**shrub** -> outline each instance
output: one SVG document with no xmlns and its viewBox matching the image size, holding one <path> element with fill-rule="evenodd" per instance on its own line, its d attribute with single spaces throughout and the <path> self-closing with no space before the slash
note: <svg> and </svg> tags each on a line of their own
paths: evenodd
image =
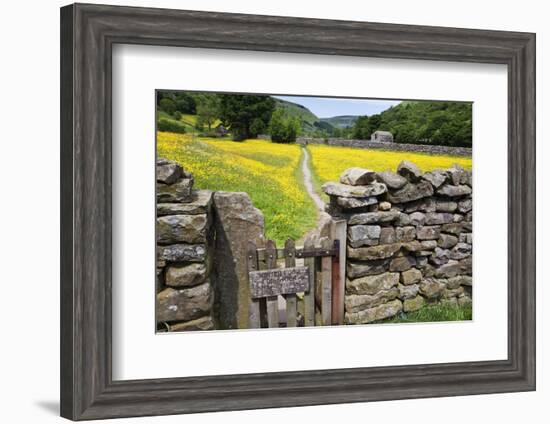
<svg viewBox="0 0 550 424">
<path fill-rule="evenodd" d="M 176 110 L 173 114 L 174 119 L 177 119 L 175 120 L 180 121 L 182 117 L 182 113 L 180 111 Z"/>
<path fill-rule="evenodd" d="M 286 118 L 283 109 L 277 109 L 272 115 L 269 127 L 272 141 L 278 143 L 288 143 L 295 142 L 300 130 L 300 122 L 298 118 L 294 117 Z"/>
<path fill-rule="evenodd" d="M 174 113 L 176 109 L 176 105 L 175 101 L 171 99 L 166 97 L 167 98 L 162 98 L 159 103 L 159 108 L 164 111 L 170 115 Z"/>
<path fill-rule="evenodd" d="M 157 125 L 157 130 L 160 131 L 170 132 L 184 134 L 186 131 L 185 126 L 184 124 L 177 121 L 162 118 L 158 120 Z"/>
</svg>

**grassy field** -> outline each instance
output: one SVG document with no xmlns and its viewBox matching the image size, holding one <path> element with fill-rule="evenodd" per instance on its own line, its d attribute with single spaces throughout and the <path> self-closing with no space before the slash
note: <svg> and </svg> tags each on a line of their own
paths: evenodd
<svg viewBox="0 0 550 424">
<path fill-rule="evenodd" d="M 415 312 L 402 313 L 386 320 L 380 321 L 384 323 L 401 323 L 424 322 L 458 321 L 472 320 L 472 310 L 471 306 L 455 306 L 434 305 L 430 306 L 427 306 Z"/>
<path fill-rule="evenodd" d="M 359 167 L 371 169 L 375 171 L 396 171 L 397 167 L 402 160 L 408 160 L 418 165 L 424 172 L 439 168 L 447 168 L 457 163 L 467 169 L 471 169 L 472 163 L 471 158 L 458 156 L 436 155 L 418 153 L 380 150 L 373 150 L 344 147 L 310 144 L 307 148 L 311 154 L 313 169 L 320 184 L 330 181 L 339 181 L 340 174 L 346 169 L 352 167 Z"/>
<path fill-rule="evenodd" d="M 195 187 L 205 189 L 225 191 L 243 191 L 249 194 L 255 206 L 263 212 L 266 224 L 266 235 L 281 245 L 289 237 L 300 239 L 306 232 L 315 227 L 317 216 L 316 208 L 304 189 L 300 163 L 302 154 L 300 145 L 293 144 L 276 144 L 262 140 L 249 140 L 238 142 L 222 139 L 196 137 L 190 134 L 179 134 L 164 132 L 159 132 L 157 136 L 157 156 L 175 160 L 195 175 Z M 471 168 L 471 158 L 442 156 L 414 153 L 356 149 L 332 146 L 310 145 L 308 148 L 312 158 L 314 185 L 320 193 L 320 185 L 327 181 L 337 181 L 342 171 L 353 166 L 365 167 L 375 170 L 395 170 L 400 161 L 407 159 L 416 163 L 425 171 L 437 168 L 445 168 L 457 163 L 469 169 Z M 188 125 L 194 125 L 193 115 L 183 115 L 181 121 Z"/>
<path fill-rule="evenodd" d="M 297 145 L 282 145 L 259 140 L 248 140 L 238 143 L 224 140 L 203 138 L 194 139 L 191 135 L 161 132 L 157 133 L 157 148 L 158 156 L 177 161 L 187 170 L 194 174 L 196 188 L 225 191 L 243 191 L 249 194 L 255 206 L 263 212 L 266 223 L 266 237 L 273 239 L 281 246 L 288 237 L 298 239 L 316 225 L 317 213 L 312 201 L 305 192 L 300 168 L 301 148 Z"/>
</svg>

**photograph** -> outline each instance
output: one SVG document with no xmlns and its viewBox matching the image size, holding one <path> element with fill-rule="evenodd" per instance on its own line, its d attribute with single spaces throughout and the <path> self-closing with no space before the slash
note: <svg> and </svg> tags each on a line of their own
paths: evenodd
<svg viewBox="0 0 550 424">
<path fill-rule="evenodd" d="M 215 330 L 468 321 L 473 320 L 472 241 L 472 102 L 312 96 L 169 90 L 155 90 L 156 147 L 156 332 L 161 333 Z"/>
</svg>

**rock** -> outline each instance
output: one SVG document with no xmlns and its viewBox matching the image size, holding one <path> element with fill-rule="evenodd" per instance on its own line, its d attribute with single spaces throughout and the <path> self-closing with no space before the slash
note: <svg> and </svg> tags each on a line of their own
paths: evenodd
<svg viewBox="0 0 550 424">
<path fill-rule="evenodd" d="M 447 263 L 449 261 L 449 257 L 450 253 L 449 250 L 443 249 L 436 247 L 434 251 L 430 257 L 429 260 L 431 263 L 437 266 L 440 266 Z"/>
<path fill-rule="evenodd" d="M 378 172 L 376 177 L 378 181 L 386 185 L 390 189 L 396 190 L 401 188 L 407 183 L 407 179 L 403 177 L 392 172 Z"/>
<path fill-rule="evenodd" d="M 435 240 L 422 240 L 421 243 L 422 250 L 434 250 L 437 246 L 437 241 Z"/>
<path fill-rule="evenodd" d="M 409 299 L 413 298 L 417 296 L 419 291 L 419 287 L 417 284 L 407 285 L 399 284 L 398 286 L 399 294 L 399 298 L 402 300 Z"/>
<path fill-rule="evenodd" d="M 439 238 L 440 234 L 440 227 L 438 226 L 423 226 L 418 228 L 417 229 L 417 239 L 420 240 L 436 240 Z"/>
<path fill-rule="evenodd" d="M 440 304 L 446 306 L 456 307 L 458 305 L 457 298 L 455 297 L 451 297 L 449 298 L 443 298 L 440 300 Z"/>
<path fill-rule="evenodd" d="M 472 249 L 471 245 L 464 243 L 459 243 L 451 250 L 450 254 L 450 258 L 452 259 L 459 260 L 464 259 L 467 257 L 471 256 L 472 250 Z"/>
<path fill-rule="evenodd" d="M 460 287 L 453 289 L 446 288 L 443 293 L 443 297 L 448 299 L 449 298 L 456 298 L 456 297 L 464 294 L 464 288 L 460 286 Z"/>
<path fill-rule="evenodd" d="M 420 293 L 424 296 L 429 299 L 435 299 L 441 297 L 446 287 L 445 283 L 433 278 L 426 278 L 421 281 L 419 285 Z"/>
<path fill-rule="evenodd" d="M 223 299 L 218 309 L 218 324 L 220 329 L 243 328 L 248 328 L 248 310 L 250 298 L 249 292 L 247 262 L 247 250 L 249 241 L 255 241 L 262 240 L 264 235 L 264 219 L 262 213 L 254 207 L 248 194 L 235 192 L 216 192 L 213 199 L 216 219 L 215 220 L 216 237 L 215 244 L 215 277 L 216 299 Z"/>
<path fill-rule="evenodd" d="M 417 184 L 408 183 L 402 188 L 388 193 L 388 200 L 393 203 L 404 203 L 409 202 L 433 195 L 433 187 L 428 181 L 422 181 Z"/>
<path fill-rule="evenodd" d="M 450 278 L 454 277 L 460 273 L 461 273 L 461 266 L 459 262 L 455 260 L 449 260 L 447 263 L 434 270 L 434 276 L 440 278 Z"/>
<path fill-rule="evenodd" d="M 157 218 L 157 243 L 162 244 L 191 243 L 206 243 L 206 232 L 207 218 L 205 214 L 199 215 L 170 215 Z"/>
<path fill-rule="evenodd" d="M 428 258 L 425 256 L 419 256 L 416 258 L 417 262 L 417 267 L 421 269 L 423 269 L 428 263 Z"/>
<path fill-rule="evenodd" d="M 389 269 L 389 259 L 384 259 L 380 260 L 374 260 L 366 262 L 347 261 L 346 269 L 347 277 L 352 279 L 369 275 L 374 275 L 382 273 Z"/>
<path fill-rule="evenodd" d="M 458 205 L 456 202 L 452 201 L 437 200 L 436 203 L 436 211 L 441 212 L 453 212 L 457 209 Z"/>
<path fill-rule="evenodd" d="M 416 226 L 416 227 L 421 226 L 425 224 L 426 217 L 424 213 L 420 212 L 415 212 L 409 215 L 410 220 L 410 224 Z"/>
<path fill-rule="evenodd" d="M 472 275 L 472 256 L 468 256 L 468 257 L 459 261 L 460 272 L 461 274 Z"/>
<path fill-rule="evenodd" d="M 170 262 L 203 262 L 206 257 L 206 246 L 203 244 L 172 244 L 174 245 L 162 246 L 157 246 L 158 259 Z"/>
<path fill-rule="evenodd" d="M 216 329 L 215 328 L 214 322 L 211 316 L 206 316 L 194 320 L 181 323 L 174 324 L 169 326 L 171 332 L 194 331 L 204 331 Z"/>
<path fill-rule="evenodd" d="M 420 309 L 424 306 L 425 302 L 424 298 L 421 296 L 416 296 L 415 298 L 409 299 L 404 300 L 403 305 L 403 311 L 406 312 L 411 312 L 416 311 Z"/>
<path fill-rule="evenodd" d="M 472 285 L 472 278 L 471 276 L 463 275 L 458 275 L 458 276 L 450 278 L 447 281 L 447 288 L 452 289 L 458 288 L 460 286 L 464 286 L 471 287 Z"/>
<path fill-rule="evenodd" d="M 411 269 L 405 271 L 401 273 L 400 280 L 403 285 L 410 285 L 418 283 L 421 279 L 422 275 L 421 271 L 415 268 L 411 268 Z"/>
<path fill-rule="evenodd" d="M 193 178 L 183 178 L 172 184 L 157 183 L 157 191 L 156 195 L 157 199 L 157 203 L 189 202 L 193 200 L 192 192 L 193 182 Z"/>
<path fill-rule="evenodd" d="M 392 227 L 382 227 L 380 233 L 379 232 L 380 241 L 379 239 L 380 244 L 387 244 L 394 243 L 398 240 L 396 240 L 396 236 L 395 229 Z"/>
<path fill-rule="evenodd" d="M 378 199 L 375 197 L 356 198 L 352 197 L 336 197 L 336 204 L 343 209 L 353 209 L 366 207 L 378 203 Z"/>
<path fill-rule="evenodd" d="M 371 170 L 362 168 L 355 167 L 347 169 L 342 173 L 340 177 L 340 181 L 342 184 L 346 184 L 354 186 L 363 185 L 367 185 L 375 181 L 376 177 L 376 172 Z"/>
<path fill-rule="evenodd" d="M 405 213 L 399 213 L 398 218 L 395 220 L 394 225 L 397 226 L 406 226 L 410 225 L 410 216 Z"/>
<path fill-rule="evenodd" d="M 413 241 L 416 237 L 416 228 L 412 226 L 406 226 L 402 227 L 396 227 L 395 230 L 395 237 L 397 242 L 404 242 Z"/>
<path fill-rule="evenodd" d="M 443 224 L 452 223 L 453 221 L 453 215 L 449 213 L 427 213 L 425 216 L 425 224 L 428 225 L 439 225 Z"/>
<path fill-rule="evenodd" d="M 423 248 L 422 247 L 419 241 L 415 240 L 408 242 L 402 242 L 401 245 L 402 249 L 406 252 L 415 252 L 419 251 Z"/>
<path fill-rule="evenodd" d="M 392 272 L 400 272 L 408 270 L 414 266 L 416 265 L 416 261 L 414 257 L 410 256 L 404 256 L 400 257 L 397 257 L 393 259 L 390 263 L 390 268 L 388 269 Z"/>
<path fill-rule="evenodd" d="M 351 215 L 348 221 L 348 225 L 352 226 L 355 225 L 373 224 L 382 223 L 387 223 L 393 221 L 399 217 L 400 212 L 394 211 L 378 211 L 376 212 L 368 212 L 357 214 Z"/>
<path fill-rule="evenodd" d="M 384 201 L 379 203 L 379 210 L 382 211 L 387 211 L 391 209 L 392 204 L 386 201 Z"/>
<path fill-rule="evenodd" d="M 418 168 L 416 164 L 406 160 L 401 162 L 398 166 L 397 170 L 397 174 L 401 175 L 411 182 L 418 182 L 422 176 L 422 171 Z"/>
<path fill-rule="evenodd" d="M 156 172 L 156 180 L 161 183 L 168 184 L 172 184 L 178 180 L 179 178 L 183 176 L 183 171 L 182 167 L 178 164 L 174 162 L 168 162 L 159 164 L 157 161 Z"/>
<path fill-rule="evenodd" d="M 372 308 L 397 298 L 399 294 L 399 290 L 396 287 L 386 290 L 379 291 L 374 294 L 370 295 L 345 295 L 345 311 L 352 313 L 360 311 L 365 309 Z"/>
<path fill-rule="evenodd" d="M 453 222 L 455 223 L 459 223 L 463 221 L 464 220 L 464 216 L 460 214 L 453 214 Z"/>
<path fill-rule="evenodd" d="M 451 234 L 457 236 L 461 233 L 463 228 L 463 224 L 461 223 L 449 223 L 441 226 L 441 232 Z"/>
<path fill-rule="evenodd" d="M 207 271 L 206 265 L 202 263 L 190 263 L 192 264 L 180 265 L 182 264 L 175 265 L 171 265 L 166 268 L 165 279 L 165 285 L 172 287 L 184 287 L 193 286 L 204 283 L 206 281 Z"/>
<path fill-rule="evenodd" d="M 377 225 L 354 225 L 348 227 L 348 241 L 351 246 L 355 248 L 362 246 L 372 246 L 378 244 L 381 233 L 381 227 Z"/>
<path fill-rule="evenodd" d="M 401 301 L 397 299 L 394 300 L 376 307 L 367 309 L 352 313 L 346 311 L 345 316 L 345 324 L 364 324 L 388 318 L 396 315 L 403 310 L 403 305 Z"/>
<path fill-rule="evenodd" d="M 401 247 L 401 243 L 390 244 L 366 247 L 353 248 L 348 245 L 347 252 L 348 258 L 352 259 L 369 260 L 384 259 L 392 257 L 396 253 L 398 252 Z"/>
<path fill-rule="evenodd" d="M 422 175 L 422 179 L 423 179 L 431 183 L 433 187 L 437 189 L 439 187 L 445 182 L 447 181 L 448 176 L 446 172 L 442 170 L 433 170 Z"/>
<path fill-rule="evenodd" d="M 399 279 L 399 273 L 392 273 L 386 272 L 382 274 L 367 276 L 351 280 L 349 278 L 346 282 L 346 294 L 365 295 L 372 295 L 382 290 L 388 290 L 398 285 Z"/>
<path fill-rule="evenodd" d="M 463 230 L 468 232 L 472 232 L 473 230 L 472 222 L 464 222 L 463 225 Z"/>
<path fill-rule="evenodd" d="M 472 299 L 468 296 L 463 296 L 458 298 L 458 305 L 462 307 L 471 307 L 472 305 Z"/>
<path fill-rule="evenodd" d="M 469 186 L 465 185 L 458 185 L 458 186 L 446 184 L 441 187 L 436 191 L 438 195 L 449 197 L 457 197 L 471 194 L 472 190 Z"/>
<path fill-rule="evenodd" d="M 205 214 L 209 213 L 212 201 L 212 191 L 208 190 L 193 190 L 190 202 L 188 203 L 157 203 L 157 216 L 172 215 L 184 214 L 185 215 L 192 215 Z"/>
<path fill-rule="evenodd" d="M 472 244 L 473 239 L 472 238 L 472 233 L 461 233 L 459 236 L 459 242 L 463 243 Z"/>
<path fill-rule="evenodd" d="M 210 283 L 207 282 L 201 285 L 184 289 L 180 289 L 168 288 L 157 294 L 157 322 L 186 321 L 196 319 L 210 312 L 212 304 L 212 293 Z"/>
<path fill-rule="evenodd" d="M 457 244 L 458 243 L 458 239 L 456 236 L 442 233 L 439 238 L 437 243 L 440 248 L 447 249 L 451 248 Z"/>
<path fill-rule="evenodd" d="M 352 186 L 344 184 L 332 182 L 327 182 L 322 186 L 322 190 L 327 194 L 331 196 L 363 198 L 377 196 L 386 192 L 386 185 L 376 182 L 362 186 Z"/>
<path fill-rule="evenodd" d="M 452 168 L 447 169 L 447 174 L 449 178 L 453 185 L 457 186 L 460 184 L 466 184 L 468 180 L 468 174 L 466 170 L 456 163 Z"/>
<path fill-rule="evenodd" d="M 430 197 L 428 197 L 409 202 L 404 205 L 403 212 L 410 213 L 419 211 L 422 212 L 436 212 L 436 203 L 434 199 Z"/>
<path fill-rule="evenodd" d="M 459 212 L 464 213 L 466 213 L 472 211 L 472 200 L 471 198 L 469 199 L 465 199 L 461 200 L 458 204 L 458 208 Z"/>
</svg>

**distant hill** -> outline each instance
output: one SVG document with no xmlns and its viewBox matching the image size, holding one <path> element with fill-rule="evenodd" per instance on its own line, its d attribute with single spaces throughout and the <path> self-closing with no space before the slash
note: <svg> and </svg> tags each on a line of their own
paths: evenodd
<svg viewBox="0 0 550 424">
<path fill-rule="evenodd" d="M 359 116 L 353 115 L 340 115 L 342 116 L 337 116 L 326 118 L 320 118 L 321 122 L 325 122 L 331 125 L 336 128 L 344 129 L 345 128 L 349 128 L 353 127 Z"/>
<path fill-rule="evenodd" d="M 302 130 L 305 134 L 316 130 L 315 123 L 319 122 L 320 120 L 315 114 L 305 107 L 299 104 L 276 98 L 274 98 L 276 104 L 276 108 L 283 109 L 288 116 L 296 116 L 300 119 L 302 126 Z"/>
</svg>

